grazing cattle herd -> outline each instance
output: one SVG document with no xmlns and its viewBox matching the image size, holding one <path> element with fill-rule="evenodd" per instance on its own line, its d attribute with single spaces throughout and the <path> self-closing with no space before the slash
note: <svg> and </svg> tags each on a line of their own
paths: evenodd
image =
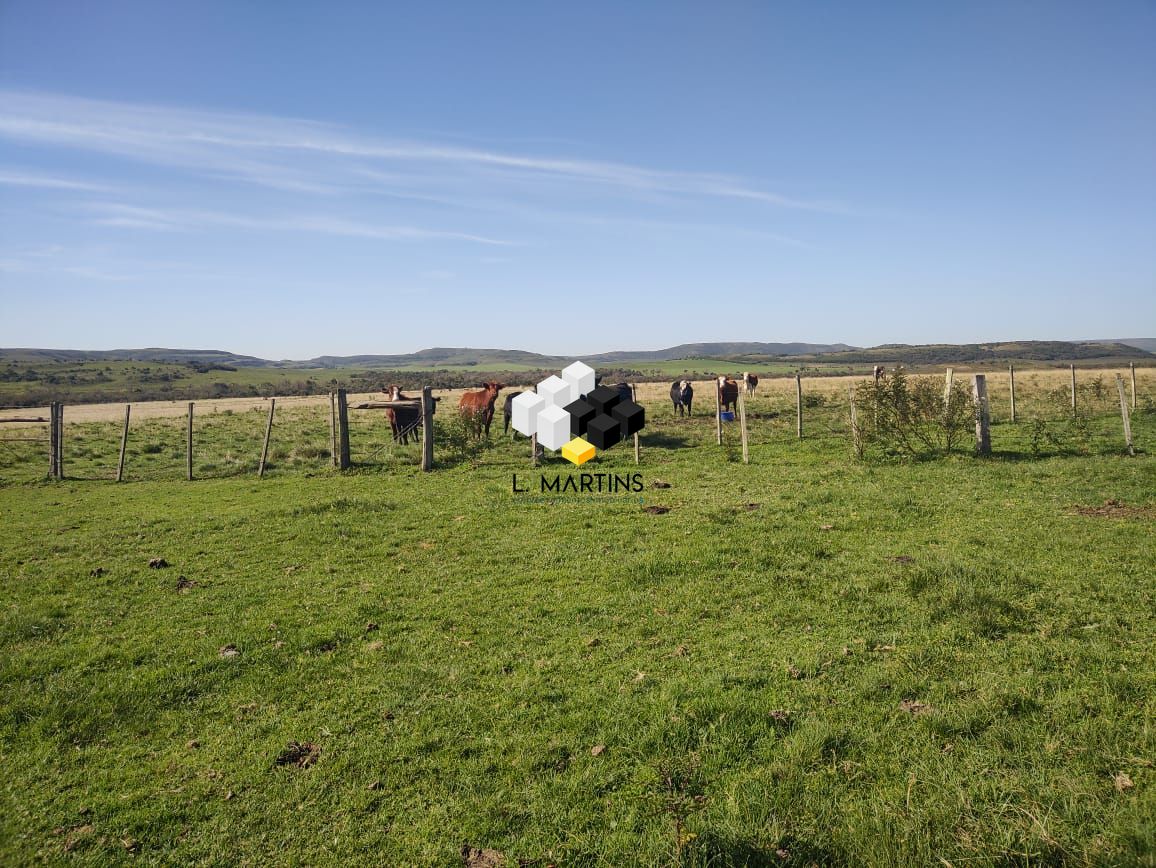
<svg viewBox="0 0 1156 868">
<path fill-rule="evenodd" d="M 476 435 L 488 437 L 497 399 L 505 384 L 487 381 L 477 390 L 463 393 L 459 402 L 459 413 Z M 753 397 L 760 378 L 751 372 L 743 372 L 741 381 L 725 375 L 717 377 L 716 386 L 720 409 L 727 412 L 733 411 L 737 406 L 740 384 L 746 397 Z M 417 438 L 416 423 L 420 421 L 420 407 L 387 408 L 387 414 L 395 441 L 406 443 L 411 432 Z M 691 415 L 694 392 L 691 380 L 673 381 L 669 392 L 674 412 L 680 417 Z M 503 434 L 510 431 L 513 402 L 524 390 L 506 394 L 503 404 Z M 622 400 L 634 400 L 634 389 L 629 383 L 619 382 L 608 387 L 617 390 Z M 385 388 L 386 399 L 392 401 L 415 400 L 403 394 L 398 386 L 392 385 Z M 884 374 L 884 367 L 876 365 L 872 370 L 873 377 L 877 380 Z M 601 385 L 600 375 L 595 381 Z"/>
</svg>

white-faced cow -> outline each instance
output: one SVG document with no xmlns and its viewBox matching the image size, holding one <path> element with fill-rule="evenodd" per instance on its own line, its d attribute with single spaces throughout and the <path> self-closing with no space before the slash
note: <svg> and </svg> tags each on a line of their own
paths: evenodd
<svg viewBox="0 0 1156 868">
<path fill-rule="evenodd" d="M 724 375 L 720 375 L 717 380 L 717 386 L 720 406 L 723 411 L 732 412 L 737 405 L 738 397 L 738 385 L 736 381 Z"/>
<path fill-rule="evenodd" d="M 883 377 L 884 373 L 884 366 L 880 365 L 875 365 L 873 369 L 873 378 L 876 383 Z"/>
<path fill-rule="evenodd" d="M 743 383 L 746 396 L 749 397 L 753 396 L 755 390 L 758 384 L 759 380 L 757 376 L 749 372 L 743 372 Z"/>
<path fill-rule="evenodd" d="M 417 406 L 411 407 L 392 407 L 386 408 L 386 414 L 390 424 L 393 441 L 408 444 L 411 432 L 416 440 L 420 426 L 417 424 L 421 416 L 421 409 Z M 409 396 L 405 396 L 397 385 L 392 385 L 385 388 L 386 401 L 398 401 L 415 400 Z"/>
<path fill-rule="evenodd" d="M 670 395 L 673 405 L 674 410 L 680 417 L 683 416 L 685 408 L 685 415 L 690 416 L 693 397 L 693 389 L 690 380 L 681 380 L 673 383 L 670 390 Z"/>
</svg>

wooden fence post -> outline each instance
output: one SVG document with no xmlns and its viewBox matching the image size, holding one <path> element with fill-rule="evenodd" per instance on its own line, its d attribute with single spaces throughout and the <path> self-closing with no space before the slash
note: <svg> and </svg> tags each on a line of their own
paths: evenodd
<svg viewBox="0 0 1156 868">
<path fill-rule="evenodd" d="M 1070 365 L 1071 377 L 1071 405 L 1073 418 L 1077 417 L 1077 394 L 1076 371 L 1074 363 Z"/>
<path fill-rule="evenodd" d="M 123 481 L 123 474 L 125 462 L 127 442 L 129 430 L 131 404 L 126 404 L 125 410 L 124 423 L 120 448 L 118 466 L 116 478 L 117 483 Z"/>
<path fill-rule="evenodd" d="M 1131 390 L 1131 408 L 1134 412 L 1136 408 L 1136 380 L 1135 363 L 1131 361 L 1130 366 Z"/>
<path fill-rule="evenodd" d="M 193 481 L 193 430 L 194 408 L 194 402 L 188 402 L 187 421 L 187 444 L 186 457 L 187 481 Z"/>
<path fill-rule="evenodd" d="M 976 373 L 973 377 L 973 396 L 975 404 L 976 422 L 976 449 L 978 454 L 986 456 L 991 453 L 990 428 L 990 411 L 988 400 L 985 375 Z"/>
<path fill-rule="evenodd" d="M 1134 448 L 1130 424 L 1130 418 L 1122 376 L 1117 373 L 1116 378 L 1118 390 L 1126 445 L 1130 456 L 1134 456 Z"/>
<path fill-rule="evenodd" d="M 748 437 L 745 412 L 745 401 L 743 393 L 743 389 L 740 388 L 738 395 L 738 407 L 743 461 L 745 465 L 749 462 Z"/>
<path fill-rule="evenodd" d="M 538 447 L 537 436 L 536 432 L 531 435 L 530 441 L 531 449 L 531 466 L 538 467 L 539 463 L 540 452 Z"/>
<path fill-rule="evenodd" d="M 863 452 L 863 446 L 861 434 L 858 424 L 855 396 L 855 387 L 852 383 L 849 387 L 850 423 L 853 444 L 857 458 L 862 458 Z"/>
<path fill-rule="evenodd" d="M 1010 391 L 1010 408 L 1011 422 L 1014 424 L 1017 420 L 1016 406 L 1015 389 L 1015 376 L 1014 365 L 1009 365 Z"/>
<path fill-rule="evenodd" d="M 636 465 L 640 463 L 640 453 L 639 436 L 638 432 L 633 433 L 634 451 L 634 457 Z M 637 403 L 636 387 L 635 384 L 631 384 L 632 400 Z"/>
<path fill-rule="evenodd" d="M 795 375 L 796 386 L 797 420 L 797 437 L 802 440 L 803 434 L 803 407 L 801 381 L 801 374 L 797 372 Z"/>
<path fill-rule="evenodd" d="M 720 386 L 716 378 L 714 384 L 715 388 L 716 406 L 716 430 L 717 444 L 722 446 L 722 427 L 721 414 L 720 391 Z"/>
<path fill-rule="evenodd" d="M 60 456 L 60 428 L 58 415 L 59 403 L 54 401 L 50 403 L 49 411 L 49 476 L 53 479 L 61 478 L 59 462 Z"/>
<path fill-rule="evenodd" d="M 339 388 L 336 393 L 338 437 L 338 468 L 343 471 L 351 466 L 350 455 L 347 395 L 345 388 Z"/>
<path fill-rule="evenodd" d="M 336 397 L 334 392 L 329 393 L 331 414 L 330 419 L 331 449 L 332 466 L 336 468 L 339 464 L 337 426 Z"/>
<path fill-rule="evenodd" d="M 947 367 L 945 375 L 944 400 L 945 407 L 947 407 L 949 403 L 951 390 L 953 385 L 953 377 L 954 373 L 952 367 Z"/>
<path fill-rule="evenodd" d="M 65 473 L 63 461 L 64 447 L 64 406 L 63 402 L 57 402 L 57 465 L 58 479 L 65 479 Z"/>
<path fill-rule="evenodd" d="M 422 436 L 422 460 L 421 469 L 425 472 L 432 471 L 434 458 L 434 427 L 433 422 L 434 404 L 431 387 L 423 386 L 421 392 Z"/>
<path fill-rule="evenodd" d="M 270 398 L 270 406 L 261 455 L 258 471 L 259 478 L 263 477 L 265 471 L 268 451 L 275 410 L 275 398 Z"/>
<path fill-rule="evenodd" d="M 57 451 L 56 448 L 56 402 L 50 402 L 49 410 L 49 479 L 57 479 L 56 466 Z"/>
</svg>

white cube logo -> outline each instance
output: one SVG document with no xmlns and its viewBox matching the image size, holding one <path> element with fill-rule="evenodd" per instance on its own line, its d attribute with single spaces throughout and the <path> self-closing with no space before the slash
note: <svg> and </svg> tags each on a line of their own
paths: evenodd
<svg viewBox="0 0 1156 868">
<path fill-rule="evenodd" d="M 515 397 L 511 403 L 511 424 L 515 431 L 529 437 L 537 432 L 537 419 L 539 412 L 547 406 L 544 398 L 532 392 L 524 392 Z"/>
<path fill-rule="evenodd" d="M 548 449 L 555 451 L 560 449 L 571 440 L 571 423 L 570 414 L 559 406 L 551 405 L 541 410 L 537 416 L 537 429 L 538 443 Z"/>
<path fill-rule="evenodd" d="M 562 379 L 572 385 L 572 395 L 571 400 L 576 400 L 594 390 L 596 377 L 595 372 L 592 368 L 580 361 L 576 361 L 562 370 Z"/>
<path fill-rule="evenodd" d="M 548 406 L 563 408 L 577 399 L 578 395 L 574 391 L 572 384 L 555 375 L 553 375 L 537 384 L 537 392 L 545 401 Z"/>
</svg>

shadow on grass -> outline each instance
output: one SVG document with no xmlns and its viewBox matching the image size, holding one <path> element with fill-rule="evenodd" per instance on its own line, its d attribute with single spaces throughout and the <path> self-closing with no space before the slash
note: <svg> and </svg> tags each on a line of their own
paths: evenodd
<svg viewBox="0 0 1156 868">
<path fill-rule="evenodd" d="M 1056 449 L 1042 450 L 1036 453 L 1026 450 L 993 450 L 987 460 L 1011 463 L 1028 463 L 1057 458 L 1074 458 L 1127 456 L 1126 447 L 1122 446 L 1118 449 L 1093 449 L 1085 452 L 1077 449 Z M 1135 446 L 1135 456 L 1142 456 L 1147 454 L 1145 450 Z"/>
<path fill-rule="evenodd" d="M 683 436 L 656 432 L 652 433 L 640 433 L 639 438 L 640 446 L 653 448 L 676 449 L 687 448 L 690 444 L 687 438 Z"/>
</svg>

